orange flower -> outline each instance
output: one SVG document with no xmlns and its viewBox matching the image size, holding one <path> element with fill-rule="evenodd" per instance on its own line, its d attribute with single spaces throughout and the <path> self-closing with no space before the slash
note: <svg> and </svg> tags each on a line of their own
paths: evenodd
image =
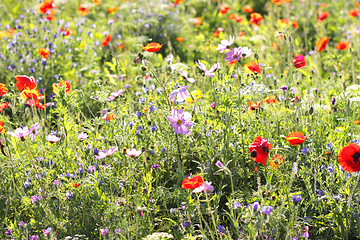
<svg viewBox="0 0 360 240">
<path fill-rule="evenodd" d="M 77 188 L 82 184 L 78 183 L 72 182 L 71 185 L 72 187 Z"/>
<path fill-rule="evenodd" d="M 43 47 L 39 49 L 39 53 L 43 58 L 48 59 L 49 53 L 50 51 L 47 49 Z"/>
<path fill-rule="evenodd" d="M 175 5 L 182 4 L 183 4 L 183 0 L 175 0 Z"/>
<path fill-rule="evenodd" d="M 276 96 L 272 95 L 271 96 L 267 96 L 263 101 L 269 104 L 272 103 L 278 103 L 278 99 L 277 101 Z"/>
<path fill-rule="evenodd" d="M 31 99 L 31 98 L 27 100 L 26 103 L 28 105 L 32 107 L 35 107 L 43 110 L 45 109 L 45 105 L 40 102 L 40 99 Z"/>
<path fill-rule="evenodd" d="M 326 12 L 323 12 L 319 15 L 318 20 L 318 21 L 322 22 L 323 21 L 329 16 L 330 16 L 330 13 Z"/>
<path fill-rule="evenodd" d="M 248 73 L 260 73 L 262 72 L 262 68 L 256 63 L 258 62 L 253 61 L 251 62 L 250 62 L 244 65 L 245 71 Z"/>
<path fill-rule="evenodd" d="M 357 144 L 351 143 L 350 144 L 342 148 L 343 149 L 339 152 L 338 159 L 339 163 L 345 171 L 352 173 L 352 172 L 356 172 L 360 171 L 360 163 L 359 159 L 360 155 L 360 148 Z"/>
<path fill-rule="evenodd" d="M 108 13 L 112 13 L 116 11 L 117 9 L 118 11 L 118 7 L 116 6 L 112 7 L 107 9 Z"/>
<path fill-rule="evenodd" d="M 242 32 L 239 32 L 238 36 L 241 37 L 245 36 L 245 32 L 241 31 Z"/>
<path fill-rule="evenodd" d="M 97 5 L 101 4 L 102 0 L 93 0 L 93 4 L 97 6 Z"/>
<path fill-rule="evenodd" d="M 259 26 L 260 21 L 264 20 L 263 19 L 262 15 L 258 13 L 254 12 L 250 14 L 250 18 L 251 17 L 249 21 L 250 24 L 254 25 Z"/>
<path fill-rule="evenodd" d="M 356 120 L 354 123 L 357 125 L 360 125 L 360 120 Z"/>
<path fill-rule="evenodd" d="M 1 134 L 4 134 L 5 133 L 4 122 L 2 121 L 0 121 L 0 130 Z"/>
<path fill-rule="evenodd" d="M 36 86 L 36 81 L 34 77 L 30 77 L 23 75 L 19 75 L 21 76 L 15 76 L 15 77 L 17 81 L 16 85 L 19 91 L 20 91 L 25 88 L 28 89 L 34 89 Z"/>
<path fill-rule="evenodd" d="M 217 29 L 213 34 L 214 37 L 219 37 L 219 31 Z"/>
<path fill-rule="evenodd" d="M 156 42 L 152 42 L 143 47 L 143 51 L 144 50 L 148 52 L 157 52 L 162 48 L 163 44 L 155 43 Z"/>
<path fill-rule="evenodd" d="M 51 10 L 49 11 L 51 11 L 50 14 L 45 18 L 48 19 L 49 21 L 53 21 L 57 18 L 54 17 L 55 13 L 55 11 Z"/>
<path fill-rule="evenodd" d="M 243 8 L 244 11 L 248 13 L 254 12 L 253 11 L 253 9 L 251 7 L 247 6 Z"/>
<path fill-rule="evenodd" d="M 280 19 L 280 22 L 287 25 L 289 24 L 289 19 Z"/>
<path fill-rule="evenodd" d="M 277 5 L 282 5 L 284 3 L 288 3 L 292 1 L 290 0 L 271 0 L 271 2 Z"/>
<path fill-rule="evenodd" d="M 198 17 L 194 19 L 193 22 L 194 24 L 198 26 L 202 24 L 202 18 L 200 17 Z"/>
<path fill-rule="evenodd" d="M 316 44 L 317 50 L 320 52 L 325 49 L 328 43 L 329 39 L 328 37 L 323 37 L 321 38 L 320 38 Z"/>
<path fill-rule="evenodd" d="M 337 45 L 335 47 L 336 49 L 341 50 L 345 50 L 349 49 L 350 45 L 350 42 L 340 41 L 339 41 Z"/>
<path fill-rule="evenodd" d="M 319 6 L 322 8 L 326 8 L 327 6 L 327 4 L 325 3 L 323 3 Z"/>
<path fill-rule="evenodd" d="M 8 90 L 5 85 L 6 84 L 0 83 L 0 96 L 1 96 L 5 95 L 8 91 Z"/>
<path fill-rule="evenodd" d="M 57 83 L 53 83 L 52 88 L 53 88 L 53 92 L 56 94 L 58 94 L 58 93 L 62 88 L 63 87 L 67 88 L 66 89 L 66 93 L 69 93 L 72 89 L 72 87 L 70 83 L 64 80 Z"/>
<path fill-rule="evenodd" d="M 360 10 L 356 9 L 353 9 L 348 12 L 350 13 L 348 13 L 351 18 L 354 18 L 358 16 L 360 11 Z"/>
<path fill-rule="evenodd" d="M 106 47 L 111 40 L 112 40 L 112 37 L 109 33 L 104 39 L 102 42 L 102 47 Z"/>
<path fill-rule="evenodd" d="M 63 27 L 61 30 L 61 32 L 65 32 L 65 36 L 70 36 L 74 33 L 73 32 L 70 28 L 68 28 L 65 30 Z"/>
<path fill-rule="evenodd" d="M 227 6 L 226 5 L 222 5 L 219 10 L 220 13 L 222 14 L 226 14 L 228 11 L 229 10 L 231 9 Z"/>
<path fill-rule="evenodd" d="M 14 35 L 15 31 L 15 29 L 14 28 L 10 28 L 9 27 L 8 32 L 12 37 Z"/>
<path fill-rule="evenodd" d="M 299 24 L 295 21 L 292 21 L 292 26 L 296 29 L 300 28 L 299 27 Z"/>
<path fill-rule="evenodd" d="M 23 90 L 20 95 L 20 98 L 25 101 L 25 100 L 30 99 L 40 99 L 44 98 L 44 96 L 40 94 L 39 90 L 37 89 L 27 89 L 27 88 Z"/>
<path fill-rule="evenodd" d="M 204 182 L 203 178 L 199 175 L 188 179 L 184 179 L 181 186 L 184 189 L 194 189 L 204 184 Z"/>
<path fill-rule="evenodd" d="M 176 40 L 179 42 L 184 42 L 185 38 L 181 37 L 177 37 Z"/>
<path fill-rule="evenodd" d="M 252 101 L 249 101 L 249 106 L 247 110 L 248 111 L 250 111 L 258 109 L 260 107 L 261 101 L 257 101 L 256 103 Z"/>
<path fill-rule="evenodd" d="M 7 103 L 0 103 L 0 111 L 1 113 L 3 109 L 4 110 L 9 106 L 9 102 L 5 102 Z"/>
<path fill-rule="evenodd" d="M 299 144 L 302 144 L 306 139 L 309 135 L 304 136 L 304 133 L 300 132 L 294 132 L 290 133 L 288 137 L 285 137 L 286 140 L 293 146 L 295 146 Z"/>
<path fill-rule="evenodd" d="M 46 14 L 47 11 L 53 9 L 51 8 L 55 8 L 57 6 L 54 4 L 54 0 L 45 0 L 44 3 L 43 1 L 39 7 L 39 10 L 41 14 Z"/>
<path fill-rule="evenodd" d="M 360 7 L 360 2 L 358 2 L 354 5 L 357 7 Z"/>
<path fill-rule="evenodd" d="M 80 15 L 85 16 L 90 13 L 90 8 L 88 7 L 86 7 L 82 5 L 80 5 L 80 7 L 78 9 Z"/>
<path fill-rule="evenodd" d="M 271 169 L 275 170 L 279 168 L 279 167 L 284 161 L 284 155 L 282 155 L 278 154 L 274 156 L 270 161 L 270 169 Z"/>
<path fill-rule="evenodd" d="M 110 121 L 116 119 L 117 119 L 119 118 L 115 115 L 117 114 L 108 114 L 104 116 L 103 117 L 102 119 L 106 121 Z"/>
<path fill-rule="evenodd" d="M 272 43 L 272 48 L 273 48 L 278 51 L 279 50 L 278 45 L 277 43 Z"/>
<path fill-rule="evenodd" d="M 265 166 L 266 166 L 266 162 L 269 152 L 269 151 L 272 147 L 272 144 L 268 142 L 268 140 L 259 136 L 255 138 L 253 142 L 250 146 L 250 150 L 251 156 L 253 160 L 262 164 Z"/>
</svg>

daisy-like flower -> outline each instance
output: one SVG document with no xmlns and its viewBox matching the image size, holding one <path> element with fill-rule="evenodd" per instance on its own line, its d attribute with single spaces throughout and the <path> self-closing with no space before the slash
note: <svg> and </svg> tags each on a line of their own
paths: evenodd
<svg viewBox="0 0 360 240">
<path fill-rule="evenodd" d="M 179 88 L 170 93 L 169 100 L 169 101 L 173 101 L 182 102 L 187 99 L 190 95 L 189 91 L 186 89 L 190 86 L 182 86 L 184 87 L 179 87 Z"/>
<path fill-rule="evenodd" d="M 242 48 L 240 47 L 236 48 L 233 48 L 230 52 L 226 53 L 227 57 L 225 57 L 225 60 L 229 61 L 227 62 L 239 61 L 241 59 L 242 55 Z"/>
<path fill-rule="evenodd" d="M 188 73 L 186 71 L 182 71 L 182 72 L 178 70 L 178 71 L 184 79 L 186 79 L 188 82 L 193 83 L 195 82 L 194 78 L 188 78 Z"/>
<path fill-rule="evenodd" d="M 29 135 L 31 132 L 28 128 L 27 126 L 26 126 L 22 128 L 18 128 L 13 132 L 7 132 L 13 137 L 15 137 L 21 139 L 22 141 L 26 139 L 24 138 Z"/>
<path fill-rule="evenodd" d="M 227 48 L 233 44 L 235 37 L 230 35 L 229 38 L 229 40 L 224 39 L 223 41 L 222 39 L 216 50 L 220 52 L 221 53 L 223 53 L 226 49 L 227 51 Z"/>
<path fill-rule="evenodd" d="M 32 125 L 30 129 L 30 138 L 33 142 L 34 141 L 36 140 L 36 136 L 40 133 L 38 131 L 40 127 L 39 124 L 40 123 L 36 123 Z"/>
<path fill-rule="evenodd" d="M 201 63 L 201 62 L 199 59 L 197 63 L 195 60 L 196 65 L 202 70 L 204 71 L 205 75 L 210 77 L 214 77 L 216 75 L 212 72 L 214 72 L 218 69 L 220 69 L 220 64 L 219 62 L 215 63 L 208 71 L 207 69 L 205 65 L 206 64 Z"/>
<path fill-rule="evenodd" d="M 51 143 L 56 143 L 60 141 L 60 138 L 54 135 L 50 134 L 51 135 L 46 136 L 46 140 Z"/>
<path fill-rule="evenodd" d="M 130 157 L 139 157 L 141 153 L 141 150 L 138 150 L 134 148 L 132 149 L 127 149 L 126 151 L 126 155 Z"/>
<path fill-rule="evenodd" d="M 190 113 L 186 112 L 185 113 L 183 109 L 175 110 L 175 109 L 171 111 L 171 116 L 168 116 L 167 119 L 169 120 L 171 124 L 174 129 L 175 133 L 184 135 L 189 133 L 190 132 L 189 129 L 193 124 L 193 123 L 194 122 L 190 121 L 191 117 L 192 117 Z"/>
<path fill-rule="evenodd" d="M 76 137 L 80 140 L 84 140 L 88 138 L 89 136 L 85 133 L 81 133 Z"/>
<path fill-rule="evenodd" d="M 242 47 L 242 51 L 241 56 L 243 58 L 247 58 L 253 54 L 253 50 L 247 47 Z"/>
<path fill-rule="evenodd" d="M 95 155 L 96 159 L 101 159 L 109 156 L 116 152 L 118 149 L 118 147 L 117 146 L 113 146 L 108 150 L 104 150 L 100 152 L 99 152 L 97 156 L 96 157 Z"/>
</svg>

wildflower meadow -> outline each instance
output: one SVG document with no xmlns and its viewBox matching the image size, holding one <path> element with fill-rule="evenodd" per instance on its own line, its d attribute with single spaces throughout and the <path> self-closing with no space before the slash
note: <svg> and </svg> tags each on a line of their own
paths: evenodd
<svg viewBox="0 0 360 240">
<path fill-rule="evenodd" d="M 47 239 L 81 240 L 111 239 L 194 239 L 283 239 L 290 240 L 313 239 L 360 239 L 360 2 L 353 0 L 325 0 L 321 2 L 302 0 L 14 0 L 1 0 L 0 8 L 0 239 L 38 240 Z"/>
</svg>

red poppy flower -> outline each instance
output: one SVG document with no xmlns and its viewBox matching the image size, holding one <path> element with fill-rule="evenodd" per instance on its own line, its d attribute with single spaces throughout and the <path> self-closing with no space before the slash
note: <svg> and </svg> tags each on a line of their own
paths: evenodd
<svg viewBox="0 0 360 240">
<path fill-rule="evenodd" d="M 7 103 L 0 103 L 0 112 L 3 112 L 1 111 L 5 109 L 9 106 L 9 102 L 5 102 Z"/>
<path fill-rule="evenodd" d="M 198 17 L 194 19 L 193 22 L 194 24 L 198 26 L 202 24 L 202 18 L 200 17 Z"/>
<path fill-rule="evenodd" d="M 41 94 L 40 93 L 38 89 L 27 89 L 27 88 L 23 90 L 20 95 L 20 98 L 25 101 L 25 100 L 30 99 L 42 99 L 45 97 Z"/>
<path fill-rule="evenodd" d="M 65 30 L 63 27 L 61 30 L 61 32 L 65 32 L 65 36 L 70 36 L 74 33 L 73 32 L 70 28 L 68 28 Z"/>
<path fill-rule="evenodd" d="M 4 122 L 2 121 L 0 121 L 0 130 L 1 134 L 4 134 L 5 133 Z"/>
<path fill-rule="evenodd" d="M 175 5 L 182 4 L 183 4 L 183 0 L 175 0 Z"/>
<path fill-rule="evenodd" d="M 108 13 L 111 13 L 116 11 L 117 9 L 118 11 L 118 7 L 116 6 L 112 7 L 107 9 Z"/>
<path fill-rule="evenodd" d="M 67 87 L 66 88 L 66 93 L 69 93 L 72 89 L 72 87 L 70 83 L 66 81 L 62 80 L 64 81 L 60 81 L 59 83 L 53 83 L 52 88 L 53 88 L 53 92 L 56 94 L 60 91 L 63 86 Z"/>
<path fill-rule="evenodd" d="M 250 7 L 247 6 L 243 8 L 244 11 L 248 13 L 254 12 L 252 11 L 254 10 Z"/>
<path fill-rule="evenodd" d="M 7 89 L 5 84 L 1 83 L 0 84 L 0 96 L 1 96 L 5 95 L 8 91 L 8 89 Z"/>
<path fill-rule="evenodd" d="M 279 167 L 284 161 L 284 155 L 283 155 L 278 154 L 274 156 L 270 161 L 270 168 L 274 170 L 279 168 Z"/>
<path fill-rule="evenodd" d="M 178 37 L 177 36 L 176 41 L 180 42 L 184 42 L 185 40 L 186 39 L 182 37 Z"/>
<path fill-rule="evenodd" d="M 143 47 L 143 51 L 144 50 L 148 52 L 157 52 L 162 48 L 163 44 L 155 43 L 156 42 L 152 42 Z"/>
<path fill-rule="evenodd" d="M 300 132 L 294 132 L 290 133 L 288 137 L 285 137 L 286 140 L 293 146 L 295 146 L 299 144 L 302 144 L 306 139 L 309 135 L 304 136 L 304 133 Z"/>
<path fill-rule="evenodd" d="M 82 5 L 80 5 L 80 7 L 78 9 L 80 15 L 85 16 L 89 13 L 90 13 L 90 8 L 89 7 L 85 7 Z"/>
<path fill-rule="evenodd" d="M 290 0 L 271 0 L 271 2 L 277 5 L 282 5 L 284 3 L 288 3 L 292 1 Z"/>
<path fill-rule="evenodd" d="M 181 186 L 184 189 L 194 189 L 204 184 L 204 182 L 203 178 L 199 175 L 188 179 L 184 179 Z"/>
<path fill-rule="evenodd" d="M 328 37 L 323 37 L 321 38 L 320 38 L 316 44 L 317 50 L 320 52 L 325 49 L 328 43 L 329 39 Z"/>
<path fill-rule="evenodd" d="M 352 173 L 352 172 L 356 172 L 360 171 L 360 160 L 359 162 L 360 154 L 360 148 L 357 144 L 351 143 L 350 144 L 342 148 L 343 149 L 339 152 L 338 159 L 339 163 L 345 171 Z"/>
<path fill-rule="evenodd" d="M 108 114 L 104 116 L 103 117 L 102 119 L 106 121 L 110 121 L 116 119 L 117 119 L 119 118 L 115 115 L 117 114 Z"/>
<path fill-rule="evenodd" d="M 289 19 L 280 19 L 280 22 L 287 25 L 289 24 Z"/>
<path fill-rule="evenodd" d="M 8 32 L 12 37 L 14 35 L 15 31 L 15 29 L 14 28 L 10 28 L 9 27 Z"/>
<path fill-rule="evenodd" d="M 49 52 L 51 52 L 47 49 L 43 47 L 39 49 L 39 53 L 43 58 L 47 59 L 49 55 Z"/>
<path fill-rule="evenodd" d="M 357 7 L 360 7 L 360 2 L 358 2 L 354 5 Z"/>
<path fill-rule="evenodd" d="M 28 105 L 32 107 L 36 107 L 36 108 L 44 110 L 45 109 L 45 105 L 40 102 L 40 99 L 31 99 L 31 98 L 27 100 L 26 103 Z"/>
<path fill-rule="evenodd" d="M 292 21 L 292 26 L 296 29 L 300 28 L 299 27 L 299 24 L 295 21 Z"/>
<path fill-rule="evenodd" d="M 102 42 L 102 47 L 106 47 L 111 40 L 112 40 L 112 37 L 109 33 L 104 39 Z"/>
<path fill-rule="evenodd" d="M 260 21 L 264 20 L 263 19 L 262 15 L 259 13 L 254 12 L 250 14 L 250 18 L 251 17 L 249 21 L 250 24 L 254 25 L 259 26 Z"/>
<path fill-rule="evenodd" d="M 305 66 L 306 66 L 306 61 L 304 56 L 300 54 L 296 56 L 294 60 L 294 64 L 295 68 L 301 68 Z"/>
<path fill-rule="evenodd" d="M 323 21 L 329 16 L 330 16 L 330 13 L 326 12 L 322 12 L 322 14 L 321 12 L 318 18 L 318 21 L 322 22 Z"/>
<path fill-rule="evenodd" d="M 227 10 L 231 10 L 230 9 L 228 6 L 224 5 L 220 7 L 219 11 L 221 14 L 225 14 L 229 11 Z"/>
<path fill-rule="evenodd" d="M 355 123 L 353 124 L 360 125 L 360 120 L 357 120 L 353 122 Z"/>
<path fill-rule="evenodd" d="M 256 103 L 252 101 L 249 101 L 248 105 L 249 103 L 249 109 L 248 107 L 247 111 L 250 111 L 258 109 L 260 107 L 261 101 L 257 101 Z"/>
<path fill-rule="evenodd" d="M 269 152 L 269 151 L 272 147 L 272 144 L 268 142 L 268 140 L 259 136 L 255 138 L 253 142 L 250 146 L 250 151 L 252 159 L 266 166 L 266 162 Z"/>
<path fill-rule="evenodd" d="M 96 6 L 100 4 L 101 4 L 102 0 L 93 0 L 94 5 L 96 5 Z"/>
<path fill-rule="evenodd" d="M 354 18 L 358 16 L 360 12 L 360 10 L 356 9 L 353 9 L 348 12 L 350 13 L 348 13 L 351 18 Z"/>
<path fill-rule="evenodd" d="M 36 81 L 34 77 L 30 77 L 23 75 L 19 75 L 21 76 L 15 76 L 15 77 L 17 81 L 16 85 L 19 91 L 20 91 L 25 88 L 30 89 L 34 89 L 36 86 Z"/>
<path fill-rule="evenodd" d="M 271 96 L 267 96 L 263 101 L 267 103 L 267 104 L 274 103 L 272 104 L 278 103 L 278 99 L 277 101 L 276 96 L 272 95 Z"/>
<path fill-rule="evenodd" d="M 250 62 L 244 65 L 245 71 L 248 73 L 261 73 L 263 69 L 256 63 L 258 62 L 253 61 L 251 62 Z"/>
<path fill-rule="evenodd" d="M 336 49 L 341 50 L 345 50 L 349 49 L 350 45 L 350 42 L 343 41 L 339 41 L 337 45 L 335 47 Z"/>
<path fill-rule="evenodd" d="M 82 184 L 78 183 L 72 182 L 71 185 L 72 187 L 77 188 Z"/>
<path fill-rule="evenodd" d="M 57 6 L 54 4 L 54 0 L 45 0 L 44 3 L 43 1 L 39 7 L 39 10 L 41 14 L 46 14 L 47 11 L 53 9 L 51 8 L 55 8 Z"/>
</svg>

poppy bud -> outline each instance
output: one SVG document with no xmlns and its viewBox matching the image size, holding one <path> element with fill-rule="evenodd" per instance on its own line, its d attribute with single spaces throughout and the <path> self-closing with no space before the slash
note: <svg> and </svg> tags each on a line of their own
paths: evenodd
<svg viewBox="0 0 360 240">
<path fill-rule="evenodd" d="M 142 152 L 145 152 L 146 150 L 143 146 L 142 148 Z"/>
<path fill-rule="evenodd" d="M 142 72 L 143 71 L 146 71 L 147 70 L 146 67 L 141 67 Z"/>
<path fill-rule="evenodd" d="M 151 121 L 148 121 L 147 123 L 149 126 L 152 125 Z"/>
</svg>

